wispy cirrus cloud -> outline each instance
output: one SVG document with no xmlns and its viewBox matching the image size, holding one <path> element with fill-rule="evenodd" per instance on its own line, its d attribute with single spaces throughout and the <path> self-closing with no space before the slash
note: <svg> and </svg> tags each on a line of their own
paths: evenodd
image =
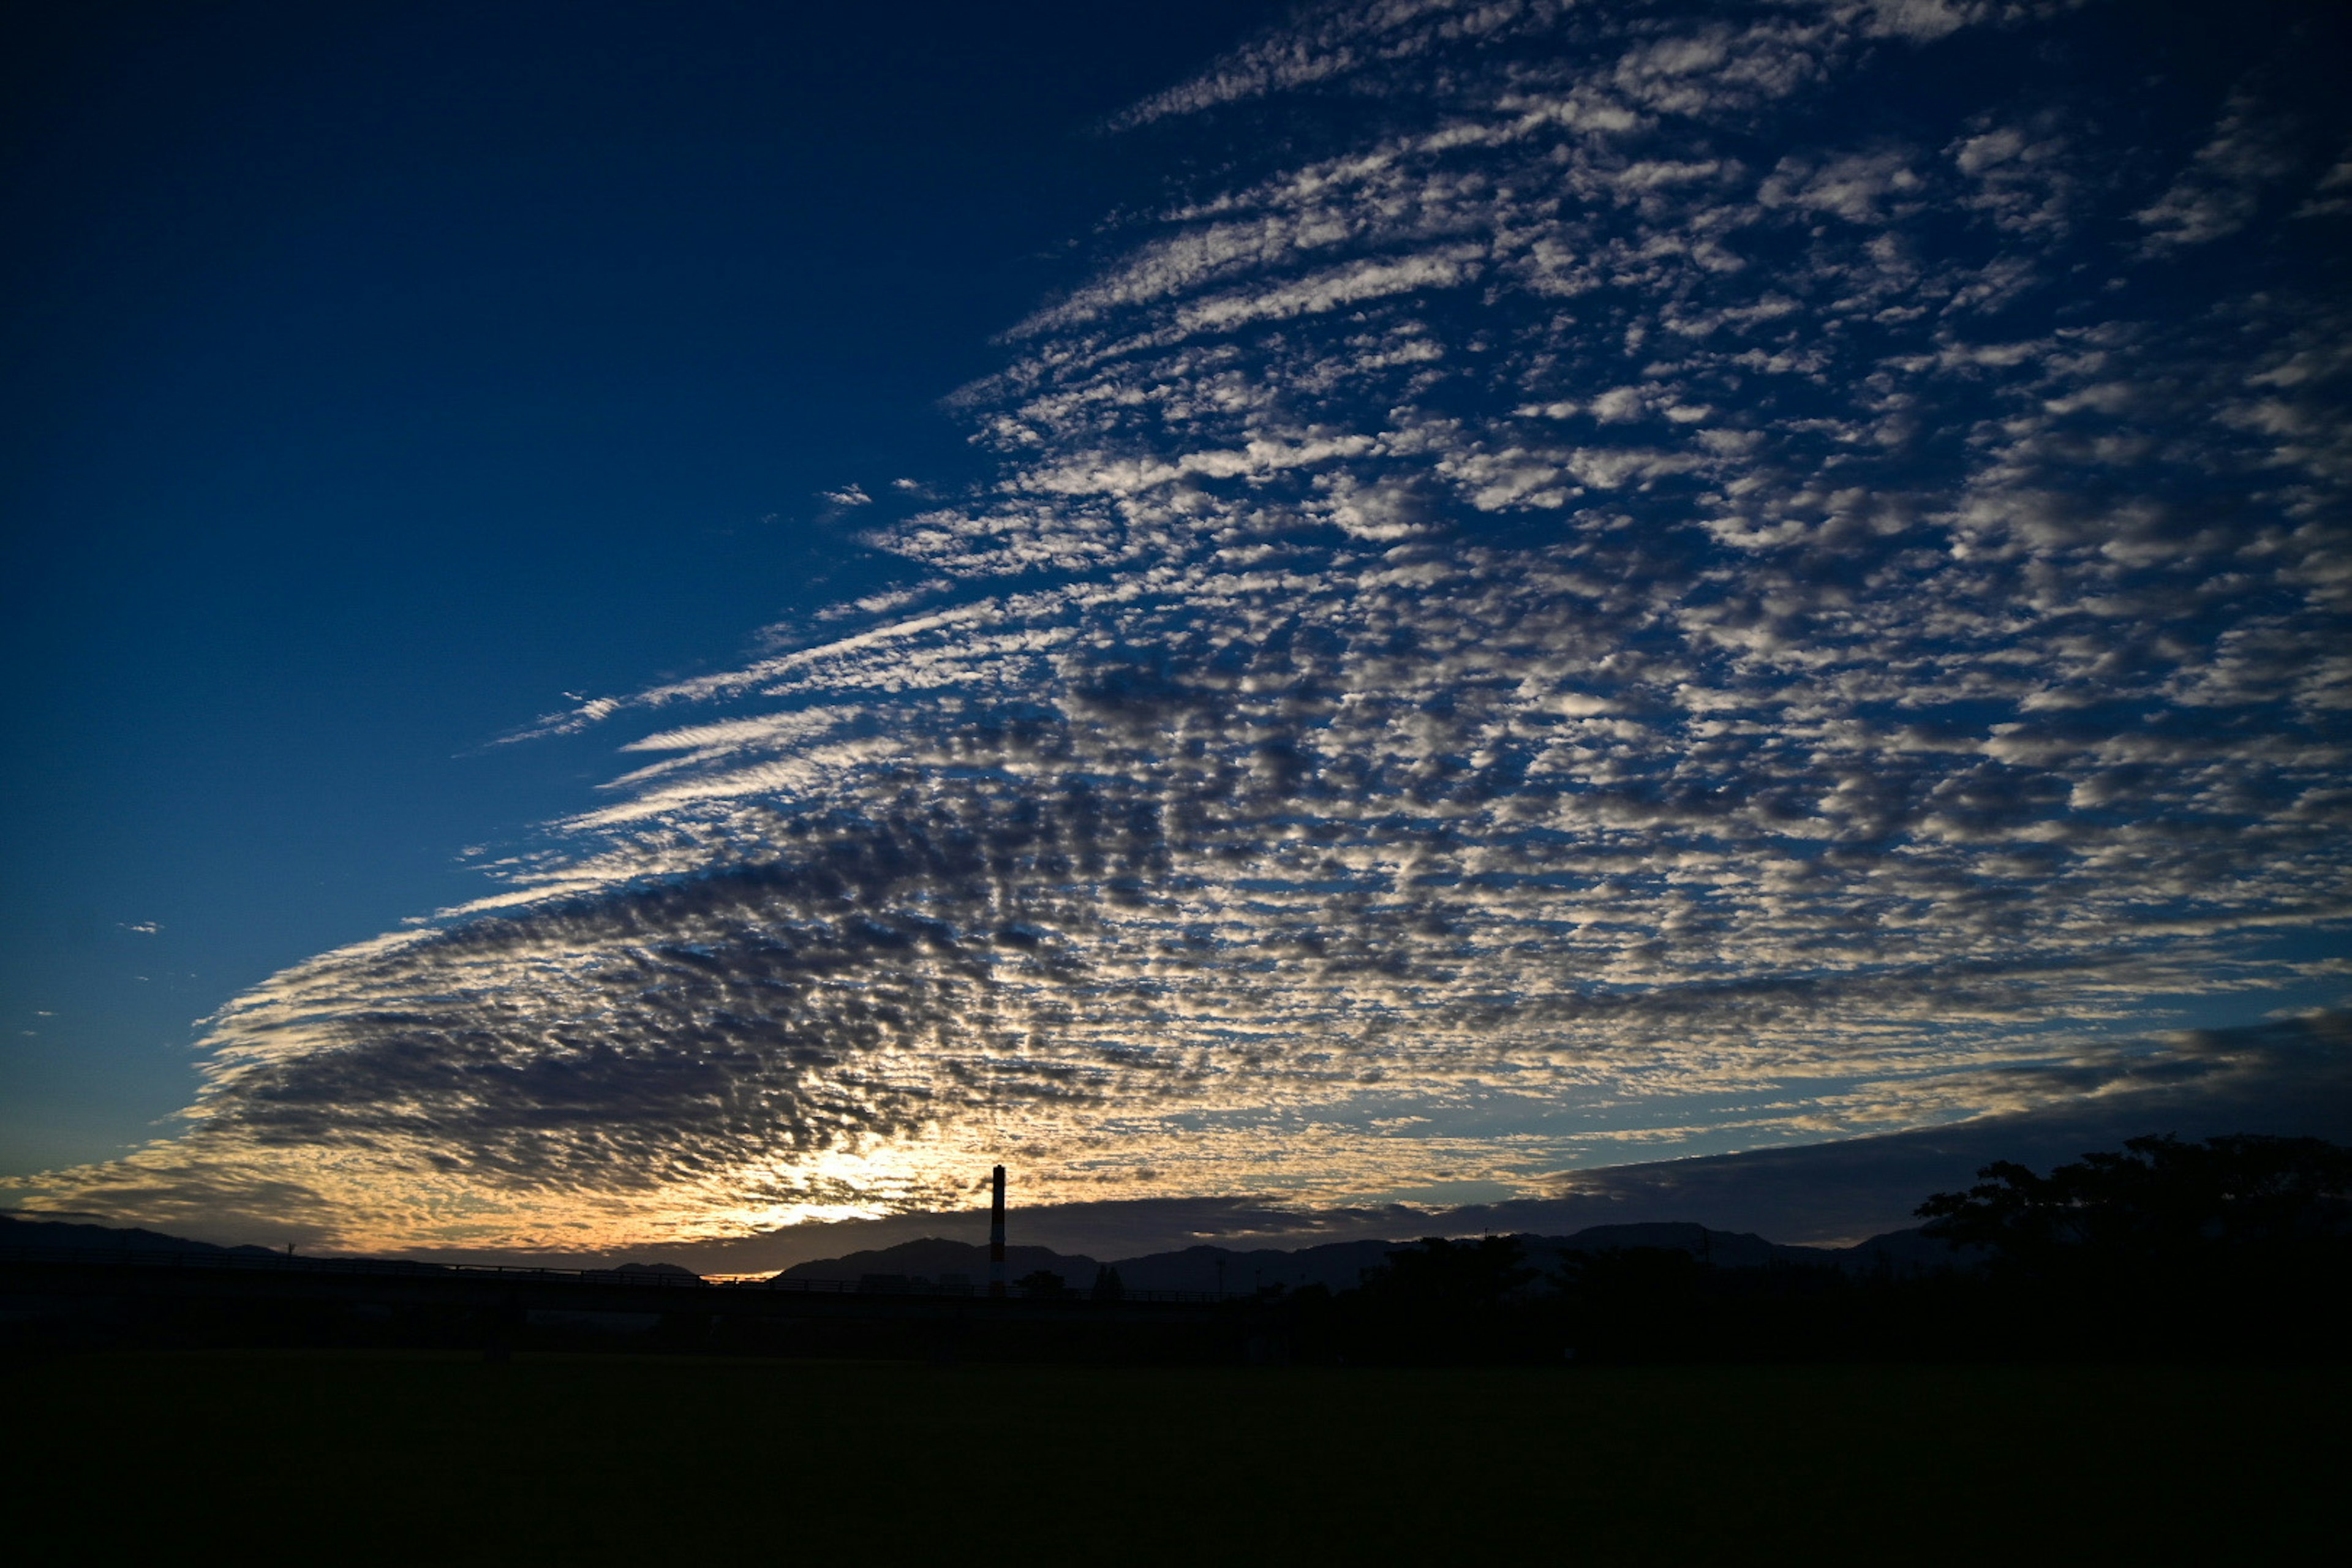
<svg viewBox="0 0 2352 1568">
<path fill-rule="evenodd" d="M 905 563 L 906 581 L 724 672 L 581 705 L 546 728 L 636 724 L 625 773 L 509 868 L 501 896 L 281 973 L 211 1021 L 209 1082 L 187 1135 L 54 1184 L 56 1200 L 168 1220 L 175 1205 L 273 1205 L 340 1238 L 565 1246 L 948 1205 L 993 1157 L 1020 1162 L 1041 1199 L 1260 1193 L 1309 1204 L 1383 1203 L 1471 1178 L 1532 1195 L 1570 1164 L 1935 1124 L 2084 1094 L 2104 1038 L 2145 1038 L 2172 1000 L 2342 985 L 2323 942 L 2346 925 L 2346 309 L 2321 268 L 2218 269 L 2189 309 L 2105 287 L 2120 234 L 2256 254 L 2263 208 L 2199 218 L 2211 147 L 2282 121 L 2235 98 L 2184 142 L 2185 186 L 2099 129 L 2064 70 L 1923 116 L 1885 112 L 1978 30 L 2039 26 L 2042 11 L 1945 5 L 1583 7 L 1400 4 L 1321 10 L 1128 116 L 1141 135 L 1211 134 L 1311 91 L 1323 142 L 1255 155 L 1013 331 L 1004 370 L 958 396 L 999 477 L 953 504 L 873 507 L 872 545 Z"/>
</svg>

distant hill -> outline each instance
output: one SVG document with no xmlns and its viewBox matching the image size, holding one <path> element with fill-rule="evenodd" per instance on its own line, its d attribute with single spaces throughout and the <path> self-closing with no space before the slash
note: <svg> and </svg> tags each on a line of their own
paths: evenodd
<svg viewBox="0 0 2352 1568">
<path fill-rule="evenodd" d="M 1530 1266 L 1549 1271 L 1563 1252 L 1654 1247 L 1685 1251 L 1722 1268 L 1759 1268 L 1777 1263 L 1837 1267 L 1851 1271 L 1914 1272 L 1954 1262 L 1948 1247 L 1915 1229 L 1890 1233 L 1843 1249 L 1775 1244 L 1753 1234 L 1717 1231 L 1689 1222 L 1595 1226 L 1566 1237 L 1517 1236 Z M 1358 1287 L 1365 1270 L 1387 1265 L 1389 1253 L 1415 1246 L 1417 1238 L 1330 1243 L 1295 1250 L 1240 1250 L 1207 1245 L 1110 1260 L 1126 1289 L 1249 1293 L 1275 1284 L 1294 1289 L 1317 1283 L 1335 1291 Z M 800 1263 L 775 1278 L 856 1281 L 870 1275 L 934 1280 L 960 1274 L 978 1283 L 986 1279 L 987 1250 L 983 1245 L 925 1237 L 885 1248 Z M 1097 1258 L 1031 1247 L 1008 1247 L 1007 1279 L 1016 1280 L 1039 1268 L 1058 1274 L 1074 1289 L 1086 1289 L 1101 1265 Z"/>
<path fill-rule="evenodd" d="M 1756 1268 L 1776 1263 L 1826 1265 L 1854 1272 L 1910 1274 L 1971 1261 L 1915 1228 L 1879 1235 L 1851 1247 L 1827 1248 L 1772 1243 L 1753 1234 L 1717 1231 L 1689 1222 L 1595 1226 L 1566 1237 L 1517 1236 L 1529 1266 L 1549 1272 L 1562 1252 L 1654 1247 L 1681 1250 L 1722 1268 Z M 1334 1242 L 1294 1250 L 1228 1248 L 1206 1245 L 1109 1261 L 1126 1289 L 1249 1293 L 1276 1284 L 1291 1290 L 1317 1283 L 1335 1291 L 1356 1288 L 1367 1269 L 1386 1266 L 1389 1253 L 1414 1246 L 1418 1238 Z M 979 1244 L 933 1237 L 794 1265 L 774 1278 L 856 1282 L 871 1276 L 935 1283 L 959 1276 L 982 1288 L 988 1275 L 988 1248 Z M 223 1247 L 142 1229 L 0 1215 L 0 1249 L 123 1250 L 278 1257 L 272 1249 L 256 1246 Z M 1039 1270 L 1058 1274 L 1074 1291 L 1090 1287 L 1103 1260 L 1038 1247 L 1010 1247 L 1005 1277 L 1013 1282 Z M 677 1264 L 632 1262 L 608 1271 L 616 1274 L 691 1275 Z"/>
<path fill-rule="evenodd" d="M 700 1279 L 699 1275 L 683 1266 L 664 1262 L 626 1262 L 608 1271 L 621 1276 L 640 1275 L 653 1275 L 687 1279 Z"/>
<path fill-rule="evenodd" d="M 277 1256 L 272 1249 L 256 1246 L 224 1247 L 141 1229 L 63 1221 L 31 1220 L 0 1215 L 0 1249 L 56 1248 L 77 1250 L 102 1250 L 167 1251 L 256 1256 Z"/>
<path fill-rule="evenodd" d="M 61 1221 L 32 1220 L 0 1215 L 0 1252 L 38 1249 L 121 1253 L 171 1254 L 274 1258 L 285 1266 L 331 1268 L 358 1260 L 338 1256 L 294 1257 L 272 1248 L 251 1245 L 226 1247 L 138 1228 Z M 654 1276 L 698 1279 L 692 1270 L 667 1262 L 627 1262 L 597 1272 L 624 1283 Z M 436 1272 L 446 1266 L 404 1260 L 371 1259 L 378 1267 L 391 1260 L 408 1269 Z"/>
<path fill-rule="evenodd" d="M 1926 1234 L 1922 1226 L 1878 1235 L 1851 1247 L 1822 1250 L 1842 1268 L 1857 1272 L 1888 1271 L 1900 1276 L 1957 1267 L 1974 1267 L 1986 1259 L 1983 1250 L 1973 1247 L 1955 1248 L 1948 1243 Z"/>
<path fill-rule="evenodd" d="M 1123 1286 L 1136 1289 L 1167 1289 L 1245 1293 L 1277 1284 L 1291 1289 L 1318 1283 L 1334 1290 L 1355 1288 L 1365 1269 L 1386 1265 L 1388 1253 L 1412 1244 L 1383 1239 L 1326 1244 L 1288 1252 L 1272 1249 L 1238 1250 L 1205 1245 L 1117 1261 Z M 1224 1266 L 1221 1279 L 1217 1266 L 1221 1259 Z"/>
<path fill-rule="evenodd" d="M 937 1281 L 944 1276 L 962 1276 L 976 1285 L 985 1285 L 989 1268 L 988 1247 L 982 1245 L 936 1238 L 923 1238 L 884 1248 L 855 1252 L 840 1258 L 808 1261 L 785 1269 L 773 1278 L 785 1279 L 858 1280 L 869 1275 Z M 1092 1284 L 1099 1264 L 1089 1256 L 1063 1254 L 1039 1247 L 1008 1247 L 1005 1278 L 1014 1281 L 1040 1269 L 1060 1275 L 1070 1288 L 1082 1290 Z"/>
<path fill-rule="evenodd" d="M 1213 1290 L 1219 1288 L 1218 1261 L 1223 1260 L 1223 1289 L 1239 1294 L 1278 1283 L 1291 1289 L 1316 1283 L 1336 1291 L 1360 1285 L 1364 1270 L 1387 1265 L 1389 1253 L 1413 1246 L 1418 1238 L 1325 1244 L 1292 1251 L 1264 1249 L 1243 1251 L 1206 1246 L 1115 1261 L 1123 1283 L 1130 1289 Z M 1777 1262 L 1846 1265 L 1841 1251 L 1775 1244 L 1750 1234 L 1717 1231 L 1694 1224 L 1660 1223 L 1593 1226 L 1567 1237 L 1516 1236 L 1530 1266 L 1549 1271 L 1562 1252 L 1654 1247 L 1682 1250 L 1724 1268 L 1759 1267 Z"/>
</svg>

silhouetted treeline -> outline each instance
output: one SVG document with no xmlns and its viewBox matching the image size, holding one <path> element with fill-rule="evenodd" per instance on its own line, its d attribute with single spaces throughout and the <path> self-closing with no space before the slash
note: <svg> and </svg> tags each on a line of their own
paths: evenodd
<svg viewBox="0 0 2352 1568">
<path fill-rule="evenodd" d="M 1931 1195 L 1917 1210 L 1950 1251 L 1943 1267 L 1869 1273 L 1794 1262 L 1722 1269 L 1683 1249 L 1632 1247 L 1528 1258 L 1517 1238 L 1430 1239 L 1394 1253 L 1355 1290 L 1308 1289 L 1275 1300 L 1285 1345 L 1296 1359 L 1361 1363 L 1694 1362 L 1756 1360 L 2341 1357 L 2352 1280 L 2352 1152 L 2323 1141 L 2236 1135 L 2188 1143 L 2169 1136 L 2145 1137 L 2042 1176 L 2010 1162 L 1986 1166 L 1969 1192 Z"/>
<path fill-rule="evenodd" d="M 1002 1299 L 961 1287 L 913 1291 L 902 1276 L 868 1275 L 857 1290 L 815 1291 L 793 1279 L 720 1287 L 659 1266 L 593 1271 L 474 1271 L 397 1262 L 257 1257 L 141 1235 L 105 1253 L 0 1251 L 0 1351 L 108 1347 L 475 1348 L 499 1359 L 518 1351 L 610 1350 L 1038 1362 L 1292 1362 L 1385 1364 L 2162 1359 L 2342 1359 L 2352 1297 L 2352 1151 L 2319 1140 L 2232 1136 L 2195 1142 L 2153 1136 L 2041 1174 L 2009 1162 L 1985 1166 L 1969 1190 L 1929 1195 L 1917 1211 L 1929 1224 L 1843 1251 L 1809 1252 L 1692 1226 L 1611 1226 L 1568 1237 L 1495 1237 L 1393 1247 L 1351 1288 L 1271 1286 L 1245 1299 L 1129 1289 L 1117 1267 L 1096 1265 L 1090 1287 L 1047 1268 L 1030 1271 Z"/>
</svg>

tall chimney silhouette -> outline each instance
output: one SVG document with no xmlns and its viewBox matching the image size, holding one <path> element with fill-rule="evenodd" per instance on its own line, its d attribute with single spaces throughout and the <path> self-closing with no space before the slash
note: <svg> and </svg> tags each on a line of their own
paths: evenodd
<svg viewBox="0 0 2352 1568">
<path fill-rule="evenodd" d="M 1005 1168 L 1000 1164 L 993 1167 L 988 1291 L 991 1297 L 1003 1298 L 1005 1294 Z"/>
</svg>

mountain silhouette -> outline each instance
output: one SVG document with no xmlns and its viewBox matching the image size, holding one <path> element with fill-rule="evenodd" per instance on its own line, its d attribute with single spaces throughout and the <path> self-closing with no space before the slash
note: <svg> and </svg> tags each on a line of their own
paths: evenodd
<svg viewBox="0 0 2352 1568">
<path fill-rule="evenodd" d="M 857 1251 L 837 1258 L 807 1261 L 783 1270 L 772 1278 L 782 1280 L 860 1280 L 871 1277 L 907 1280 L 938 1280 L 943 1276 L 961 1276 L 976 1286 L 986 1283 L 990 1254 L 987 1246 L 929 1237 L 879 1249 Z M 1062 1254 L 1042 1247 L 1011 1246 L 1006 1248 L 1005 1278 L 1012 1281 L 1038 1271 L 1059 1275 L 1072 1289 L 1082 1289 L 1094 1279 L 1101 1264 L 1092 1257 Z"/>
<path fill-rule="evenodd" d="M 127 1228 L 67 1221 L 30 1220 L 13 1215 L 0 1215 L 0 1249 L 41 1249 L 163 1251 L 247 1256 L 280 1256 L 274 1249 L 252 1245 L 225 1247 L 138 1228 Z"/>
<path fill-rule="evenodd" d="M 1417 1237 L 1332 1242 L 1297 1249 L 1238 1249 L 1208 1245 L 1108 1260 L 1033 1246 L 1008 1247 L 1005 1277 L 1011 1282 L 1038 1272 L 1058 1275 L 1072 1290 L 1084 1290 L 1106 1266 L 1118 1268 L 1125 1290 L 1248 1293 L 1274 1287 L 1294 1290 L 1317 1284 L 1334 1291 L 1355 1289 L 1367 1270 L 1387 1266 L 1390 1253 L 1418 1245 Z M 1840 1249 L 1775 1243 L 1750 1233 L 1718 1231 L 1691 1222 L 1594 1226 L 1564 1237 L 1514 1235 L 1531 1264 L 1549 1268 L 1559 1253 L 1653 1248 L 1681 1251 L 1723 1268 L 1748 1268 L 1777 1264 L 1830 1266 L 1852 1272 L 1911 1274 L 1972 1261 L 1972 1248 L 1960 1251 L 1916 1227 L 1878 1236 Z M 984 1244 L 928 1237 L 882 1248 L 801 1262 L 772 1277 L 782 1280 L 887 1281 L 900 1285 L 956 1279 L 984 1288 L 990 1261 Z M 259 1246 L 226 1247 L 142 1229 L 0 1215 L 0 1250 L 39 1249 L 161 1252 L 279 1258 L 285 1255 Z M 627 1262 L 593 1271 L 620 1278 L 648 1275 L 695 1277 L 692 1270 L 669 1263 Z M 307 1260 L 331 1267 L 332 1258 Z"/>
<path fill-rule="evenodd" d="M 1104 1261 L 1036 1247 L 1008 1247 L 1006 1278 L 1014 1281 L 1038 1270 L 1059 1275 L 1076 1290 L 1105 1267 L 1116 1267 L 1126 1290 L 1249 1293 L 1273 1287 L 1293 1289 L 1318 1285 L 1335 1291 L 1357 1288 L 1366 1270 L 1387 1266 L 1390 1253 L 1416 1246 L 1417 1237 L 1334 1242 L 1297 1249 L 1236 1249 L 1207 1245 Z M 1780 1244 L 1751 1234 L 1715 1230 L 1694 1223 L 1660 1222 L 1592 1226 L 1564 1237 L 1514 1236 L 1531 1262 L 1548 1266 L 1558 1254 L 1649 1248 L 1682 1251 L 1718 1268 L 1745 1268 L 1781 1264 L 1832 1267 L 1853 1272 L 1911 1272 L 1949 1266 L 1956 1258 L 1949 1246 L 1915 1228 L 1881 1235 L 1843 1249 Z M 801 1262 L 773 1277 L 780 1279 L 858 1280 L 875 1277 L 911 1281 L 959 1275 L 984 1280 L 988 1250 L 982 1245 L 929 1237 L 887 1247 Z"/>
</svg>

